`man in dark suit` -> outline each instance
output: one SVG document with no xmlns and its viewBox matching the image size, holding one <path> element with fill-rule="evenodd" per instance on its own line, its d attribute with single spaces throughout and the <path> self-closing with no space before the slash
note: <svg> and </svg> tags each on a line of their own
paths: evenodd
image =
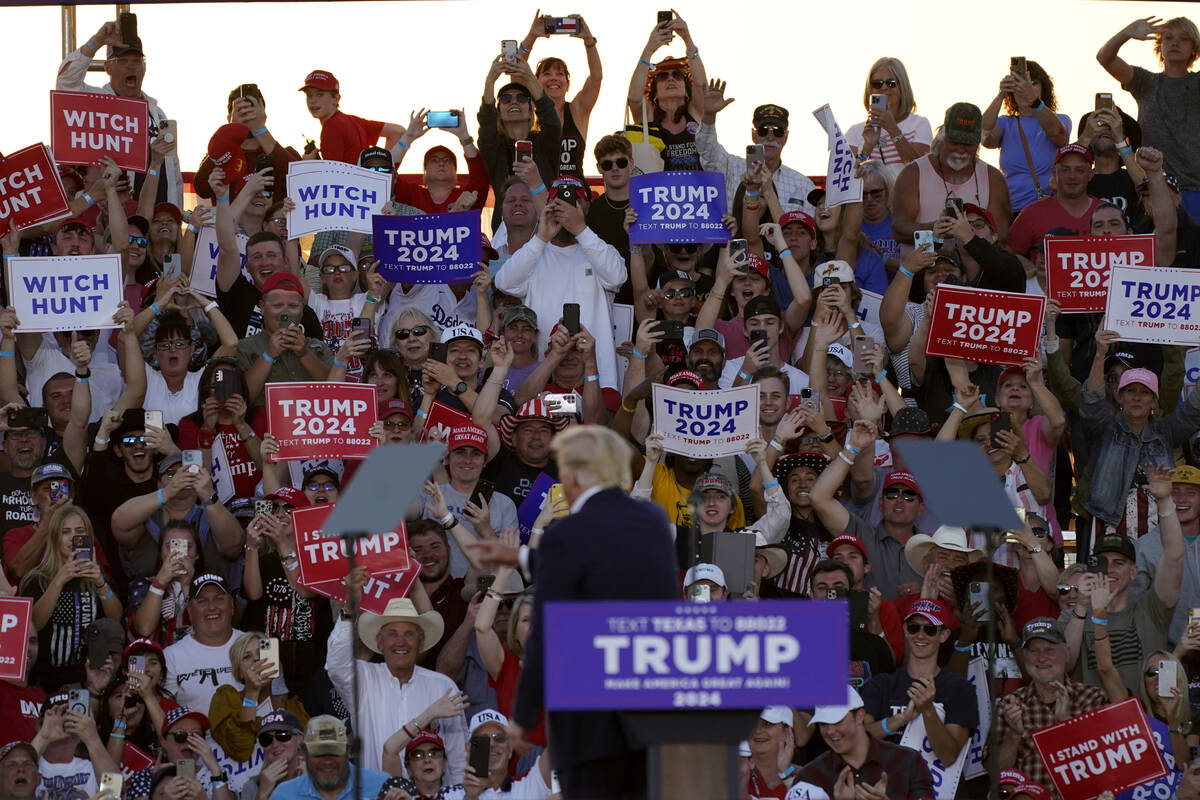
<svg viewBox="0 0 1200 800">
<path fill-rule="evenodd" d="M 667 517 L 660 506 L 631 498 L 623 487 L 631 485 L 629 446 L 613 431 L 599 426 L 577 426 L 557 435 L 552 443 L 565 496 L 572 513 L 547 529 L 531 562 L 536 589 L 532 623 L 509 733 L 515 747 L 527 746 L 524 732 L 536 726 L 544 705 L 544 652 L 548 647 L 554 656 L 555 642 L 543 639 L 545 603 L 574 600 L 678 600 L 674 547 Z M 631 741 L 622 712 L 551 712 L 549 720 L 550 751 L 566 798 L 637 798 L 646 796 L 646 752 Z M 575 657 L 561 652 L 561 658 Z"/>
</svg>

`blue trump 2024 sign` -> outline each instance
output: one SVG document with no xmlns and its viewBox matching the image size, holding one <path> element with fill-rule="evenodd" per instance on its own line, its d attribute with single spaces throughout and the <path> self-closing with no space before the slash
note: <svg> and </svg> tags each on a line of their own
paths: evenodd
<svg viewBox="0 0 1200 800">
<path fill-rule="evenodd" d="M 630 244 L 681 243 L 721 243 L 729 241 L 729 232 L 721 220 L 726 208 L 725 178 L 720 173 L 693 171 L 673 171 L 637 175 L 630 179 L 631 194 L 630 199 L 631 206 L 638 216 L 630 227 Z"/>
<path fill-rule="evenodd" d="M 545 669 L 546 707 L 552 710 L 619 710 L 689 708 L 761 708 L 771 704 L 802 706 L 846 703 L 849 655 L 849 610 L 846 601 L 786 601 L 695 603 L 654 601 L 605 603 L 572 602 L 548 604 L 545 609 Z"/>
<path fill-rule="evenodd" d="M 481 259 L 480 212 L 476 210 L 440 214 L 409 216 L 377 215 L 373 217 L 373 245 L 375 257 L 381 262 L 377 272 L 391 282 L 428 284 L 469 282 L 472 275 L 480 269 L 479 263 Z"/>
</svg>

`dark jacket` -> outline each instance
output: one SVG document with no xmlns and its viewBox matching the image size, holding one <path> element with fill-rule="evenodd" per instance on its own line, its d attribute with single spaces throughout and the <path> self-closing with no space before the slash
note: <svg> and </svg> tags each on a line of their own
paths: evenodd
<svg viewBox="0 0 1200 800">
<path fill-rule="evenodd" d="M 512 175 L 512 165 L 515 160 L 515 142 L 500 132 L 497 125 L 499 112 L 496 103 L 482 103 L 478 115 L 479 135 L 478 148 L 483 158 L 498 207 L 501 189 L 506 180 Z M 551 99 L 543 93 L 542 98 L 534 102 L 534 110 L 538 128 L 530 133 L 529 138 L 533 146 L 533 157 L 543 181 L 547 188 L 558 175 L 562 127 Z M 501 214 L 496 213 L 493 231 L 498 227 Z"/>
</svg>

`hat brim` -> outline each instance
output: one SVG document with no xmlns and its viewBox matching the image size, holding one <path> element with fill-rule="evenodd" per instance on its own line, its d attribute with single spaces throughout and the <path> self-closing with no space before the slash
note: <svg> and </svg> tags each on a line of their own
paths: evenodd
<svg viewBox="0 0 1200 800">
<path fill-rule="evenodd" d="M 772 544 L 766 546 L 756 547 L 756 555 L 761 555 L 765 560 L 768 566 L 768 571 L 767 579 L 772 579 L 778 576 L 786 567 L 789 555 L 785 548 L 779 545 Z"/>
<path fill-rule="evenodd" d="M 514 414 L 505 414 L 496 425 L 501 442 L 510 449 L 514 447 L 513 437 L 518 426 L 526 422 L 543 422 L 551 425 L 558 433 L 566 428 L 569 423 L 569 417 L 540 416 L 536 415 L 522 416 Z"/>
<path fill-rule="evenodd" d="M 444 630 L 444 620 L 437 611 L 426 611 L 415 616 L 405 615 L 378 615 L 367 612 L 361 615 L 358 624 L 359 639 L 374 653 L 383 654 L 376 641 L 379 633 L 387 625 L 398 622 L 406 622 L 415 625 L 425 633 L 424 640 L 420 653 L 423 653 L 431 649 L 441 640 Z"/>
<path fill-rule="evenodd" d="M 983 552 L 977 548 L 963 550 L 955 547 L 947 547 L 943 544 L 938 543 L 933 537 L 925 534 L 916 534 L 909 539 L 904 550 L 906 559 L 913 570 L 920 574 L 924 574 L 923 562 L 930 549 L 936 546 L 957 552 L 967 553 L 969 562 L 974 562 L 983 558 Z"/>
</svg>

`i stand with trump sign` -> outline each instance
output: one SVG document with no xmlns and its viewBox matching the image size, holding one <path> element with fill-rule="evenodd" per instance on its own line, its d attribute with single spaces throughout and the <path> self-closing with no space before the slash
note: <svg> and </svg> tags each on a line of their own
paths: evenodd
<svg viewBox="0 0 1200 800">
<path fill-rule="evenodd" d="M 16 332 L 28 333 L 119 328 L 112 318 L 123 299 L 124 281 L 119 253 L 104 255 L 28 257 L 14 257 L 5 259 L 10 301 L 20 322 Z"/>
</svg>

